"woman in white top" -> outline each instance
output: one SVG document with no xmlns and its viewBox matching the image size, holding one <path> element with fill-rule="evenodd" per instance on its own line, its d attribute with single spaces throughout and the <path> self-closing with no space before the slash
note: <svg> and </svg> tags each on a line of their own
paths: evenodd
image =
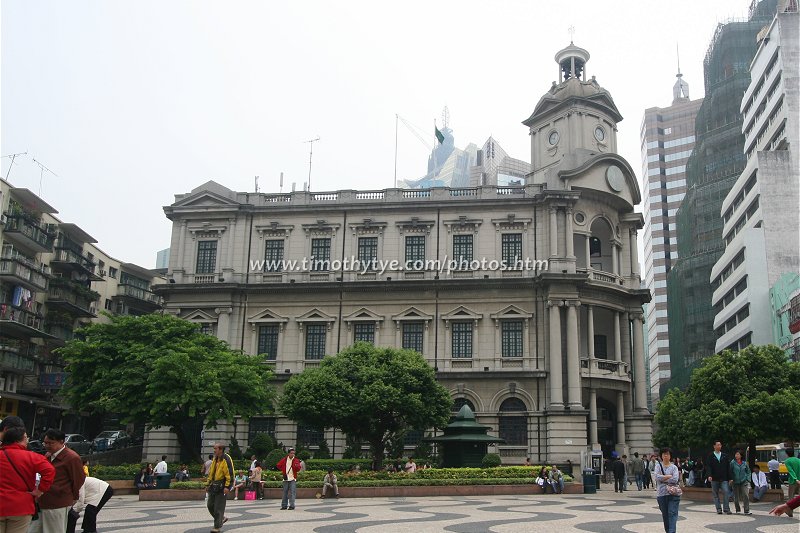
<svg viewBox="0 0 800 533">
<path fill-rule="evenodd" d="M 108 500 L 113 496 L 113 489 L 109 484 L 102 480 L 92 477 L 86 477 L 83 485 L 80 490 L 78 501 L 74 504 L 73 509 L 79 513 L 83 512 L 82 528 L 84 533 L 94 533 L 97 531 L 96 524 L 97 516 L 100 511 Z"/>
<path fill-rule="evenodd" d="M 656 481 L 657 499 L 658 505 L 661 511 L 664 525 L 664 529 L 666 533 L 676 533 L 676 528 L 680 499 L 679 495 L 670 494 L 669 486 L 679 488 L 680 474 L 676 465 L 671 462 L 671 452 L 669 448 L 663 448 L 661 451 L 661 461 L 655 465 L 654 472 Z"/>
</svg>

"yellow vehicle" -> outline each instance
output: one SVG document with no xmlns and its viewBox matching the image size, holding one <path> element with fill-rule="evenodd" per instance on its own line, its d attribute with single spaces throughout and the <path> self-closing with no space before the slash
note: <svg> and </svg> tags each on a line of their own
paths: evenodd
<svg viewBox="0 0 800 533">
<path fill-rule="evenodd" d="M 756 451 L 755 464 L 759 465 L 762 472 L 769 474 L 768 463 L 774 456 L 780 462 L 779 473 L 782 481 L 786 481 L 788 477 L 788 472 L 785 466 L 784 462 L 788 456 L 786 452 L 786 443 L 780 443 L 776 444 L 756 445 Z M 795 445 L 794 454 L 795 457 L 800 457 L 800 444 Z M 749 449 L 748 454 L 749 457 Z"/>
</svg>

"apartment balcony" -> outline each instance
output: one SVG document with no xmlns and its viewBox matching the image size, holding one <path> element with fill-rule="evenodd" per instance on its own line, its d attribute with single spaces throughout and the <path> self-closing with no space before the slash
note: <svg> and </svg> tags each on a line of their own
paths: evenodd
<svg viewBox="0 0 800 533">
<path fill-rule="evenodd" d="M 598 358 L 592 358 L 584 357 L 580 359 L 581 373 L 581 377 L 585 379 L 602 380 L 607 380 L 611 382 L 624 383 L 630 383 L 631 379 L 628 373 L 628 365 L 622 361 L 618 361 Z"/>
<path fill-rule="evenodd" d="M 96 266 L 95 262 L 70 248 L 56 246 L 54 258 L 50 262 L 51 268 L 65 272 L 75 272 L 81 275 L 86 275 L 91 281 L 101 281 L 104 279 L 95 273 Z"/>
<path fill-rule="evenodd" d="M 45 291 L 47 287 L 49 275 L 49 268 L 42 264 L 31 261 L 20 255 L 14 256 L 6 256 L 0 257 L 0 280 L 9 282 L 13 284 L 20 285 L 32 291 Z"/>
<path fill-rule="evenodd" d="M 9 214 L 7 213 L 3 215 L 4 226 L 3 232 L 4 239 L 21 247 L 32 251 L 36 253 L 50 253 L 53 249 L 54 235 L 39 225 L 30 217 L 20 214 Z"/>
<path fill-rule="evenodd" d="M 0 303 L 0 331 L 4 336 L 13 337 L 18 339 L 41 338 L 52 338 L 49 334 L 44 331 L 43 324 L 43 317 L 30 311 L 15 307 L 7 303 Z"/>
<path fill-rule="evenodd" d="M 48 372 L 37 375 L 26 375 L 16 389 L 18 393 L 47 398 L 51 398 L 51 395 L 62 388 L 67 378 L 68 374 L 64 372 Z"/>
<path fill-rule="evenodd" d="M 47 327 L 47 331 L 52 338 L 59 344 L 62 344 L 75 338 L 74 328 L 70 326 L 61 324 L 54 324 Z"/>
<path fill-rule="evenodd" d="M 89 318 L 93 318 L 97 317 L 93 304 L 97 297 L 90 296 L 92 291 L 73 282 L 62 278 L 53 278 L 51 281 L 46 302 L 52 308 L 56 308 L 61 309 L 75 316 Z"/>
<path fill-rule="evenodd" d="M 128 284 L 119 284 L 117 290 L 117 295 L 113 298 L 123 300 L 126 306 L 132 308 L 142 310 L 145 312 L 152 312 L 160 308 L 163 302 L 162 298 L 151 291 L 143 288 Z"/>
<path fill-rule="evenodd" d="M 10 341 L 0 339 L 0 371 L 5 371 L 23 375 L 32 374 L 35 372 L 36 362 L 34 358 L 26 353 L 21 343 Z"/>
</svg>

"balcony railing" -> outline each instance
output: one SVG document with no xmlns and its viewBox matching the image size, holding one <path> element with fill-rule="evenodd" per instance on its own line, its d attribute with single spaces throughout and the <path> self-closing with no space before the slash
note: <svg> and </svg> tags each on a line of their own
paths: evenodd
<svg viewBox="0 0 800 533">
<path fill-rule="evenodd" d="M 85 316 L 95 317 L 95 315 L 92 304 L 93 300 L 81 294 L 75 289 L 69 285 L 55 286 L 51 285 L 48 291 L 48 303 L 55 304 L 66 304 L 72 311 L 77 311 Z"/>
<path fill-rule="evenodd" d="M 36 337 L 35 333 L 39 332 L 43 333 L 43 316 L 15 307 L 3 302 L 0 306 L 0 332 L 6 333 L 12 335 L 15 333 L 18 335 L 25 334 Z M 1 323 L 4 321 L 8 322 L 5 324 Z M 30 330 L 36 330 L 36 332 Z"/>
<path fill-rule="evenodd" d="M 68 248 L 56 247 L 54 258 L 50 262 L 58 262 L 76 265 L 92 274 L 95 272 L 96 263 L 72 249 Z"/>
<path fill-rule="evenodd" d="M 604 378 L 621 379 L 628 380 L 628 365 L 621 361 L 596 358 L 589 358 L 587 357 L 580 360 L 582 377 Z"/>
<path fill-rule="evenodd" d="M 64 325 L 58 324 L 60 325 L 51 325 L 47 327 L 47 332 L 54 337 L 63 341 L 68 341 L 74 339 L 75 336 L 73 328 L 70 326 Z"/>
<path fill-rule="evenodd" d="M 11 237 L 15 235 L 20 235 L 26 238 L 22 244 L 34 244 L 36 248 L 39 252 L 48 252 L 52 251 L 54 235 L 48 232 L 43 228 L 21 214 L 5 214 L 5 226 L 3 231 Z"/>
<path fill-rule="evenodd" d="M 119 284 L 118 286 L 117 295 L 131 297 L 155 305 L 161 305 L 162 301 L 160 297 L 155 295 L 152 291 L 128 284 Z"/>
<path fill-rule="evenodd" d="M 0 369 L 6 369 L 13 372 L 25 374 L 30 374 L 34 372 L 35 366 L 35 361 L 26 355 L 6 350 L 4 346 L 0 345 Z"/>
<path fill-rule="evenodd" d="M 5 257 L 0 258 L 0 277 L 8 276 L 14 278 L 14 280 L 31 289 L 44 291 L 47 287 L 47 278 L 42 267 L 41 271 L 20 257 L 9 258 Z"/>
</svg>

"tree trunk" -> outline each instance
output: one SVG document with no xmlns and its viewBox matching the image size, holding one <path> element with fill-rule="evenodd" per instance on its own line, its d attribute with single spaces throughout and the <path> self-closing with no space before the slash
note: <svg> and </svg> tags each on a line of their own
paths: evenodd
<svg viewBox="0 0 800 533">
<path fill-rule="evenodd" d="M 173 425 L 170 429 L 176 436 L 182 450 L 186 450 L 195 462 L 202 463 L 204 462 L 200 454 L 200 450 L 196 448 L 185 433 L 180 425 Z"/>
<path fill-rule="evenodd" d="M 381 470 L 383 466 L 384 453 L 385 449 L 385 443 L 383 439 L 370 441 L 370 448 L 373 456 L 372 461 L 372 470 L 375 471 Z"/>
<path fill-rule="evenodd" d="M 748 441 L 748 453 L 747 455 L 748 459 L 748 463 L 752 473 L 753 466 L 755 465 L 757 456 L 756 443 L 755 441 Z"/>
</svg>

